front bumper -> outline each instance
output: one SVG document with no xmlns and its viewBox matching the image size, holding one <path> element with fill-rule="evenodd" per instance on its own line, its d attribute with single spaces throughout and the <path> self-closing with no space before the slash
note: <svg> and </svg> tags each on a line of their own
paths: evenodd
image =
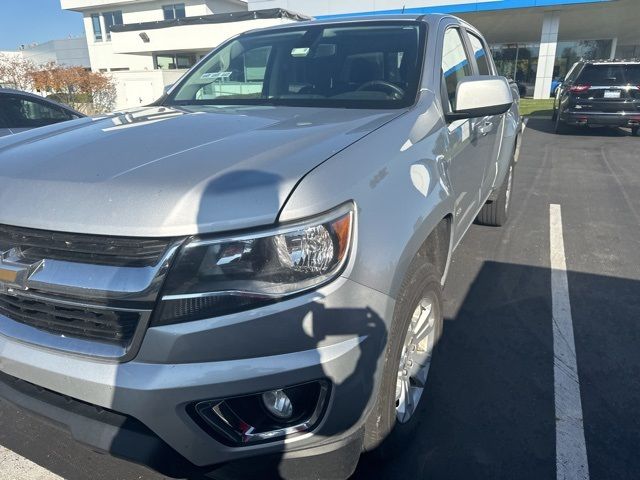
<svg viewBox="0 0 640 480">
<path fill-rule="evenodd" d="M 640 125 L 640 113 L 602 112 L 594 112 L 579 110 L 569 110 L 562 113 L 561 119 L 570 125 L 605 126 L 631 127 Z"/>
<path fill-rule="evenodd" d="M 87 404 L 133 419 L 195 466 L 207 466 L 251 456 L 277 453 L 284 458 L 305 456 L 340 448 L 359 432 L 375 398 L 380 380 L 386 337 L 394 305 L 392 298 L 345 278 L 341 278 L 321 289 L 271 306 L 218 318 L 148 329 L 136 359 L 125 363 L 108 362 L 45 349 L 0 336 L 0 372 Z M 293 439 L 264 444 L 238 447 L 224 445 L 208 434 L 187 414 L 187 407 L 197 401 L 238 396 L 297 384 L 326 378 L 333 384 L 324 416 L 314 431 Z M 117 439 L 126 437 L 108 428 L 95 428 L 97 419 L 91 419 L 92 428 L 80 428 L 82 416 L 68 422 L 42 408 L 35 408 L 36 413 L 66 425 L 78 441 L 122 457 Z"/>
</svg>

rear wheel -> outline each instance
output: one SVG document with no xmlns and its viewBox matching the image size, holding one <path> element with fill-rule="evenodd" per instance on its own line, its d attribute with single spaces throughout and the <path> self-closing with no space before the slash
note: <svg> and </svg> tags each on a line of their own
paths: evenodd
<svg viewBox="0 0 640 480">
<path fill-rule="evenodd" d="M 367 421 L 365 428 L 365 450 L 370 451 L 375 450 L 376 455 L 385 458 L 393 454 L 396 449 L 409 440 L 417 424 L 414 418 L 420 401 L 424 395 L 428 375 L 434 350 L 442 331 L 442 299 L 440 277 L 436 268 L 419 255 L 412 263 L 399 294 L 386 350 L 383 376 L 374 408 Z"/>
<path fill-rule="evenodd" d="M 554 133 L 558 134 L 563 132 L 564 123 L 561 120 L 560 116 L 561 116 L 559 111 L 556 111 L 555 114 L 554 121 L 555 119 L 554 128 Z"/>
<path fill-rule="evenodd" d="M 476 219 L 476 223 L 489 226 L 503 226 L 506 222 L 508 218 L 511 199 L 513 189 L 514 165 L 512 161 L 506 176 L 498 191 L 496 199 L 485 204 L 480 211 Z"/>
</svg>

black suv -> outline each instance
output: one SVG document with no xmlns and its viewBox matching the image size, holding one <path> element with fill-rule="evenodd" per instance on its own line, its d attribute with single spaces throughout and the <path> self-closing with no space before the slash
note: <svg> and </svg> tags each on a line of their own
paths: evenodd
<svg viewBox="0 0 640 480">
<path fill-rule="evenodd" d="M 614 126 L 631 128 L 633 135 L 638 135 L 640 124 L 640 61 L 580 61 L 572 66 L 563 83 L 558 89 L 554 104 L 553 118 L 556 132 L 565 124 L 585 126 Z"/>
</svg>

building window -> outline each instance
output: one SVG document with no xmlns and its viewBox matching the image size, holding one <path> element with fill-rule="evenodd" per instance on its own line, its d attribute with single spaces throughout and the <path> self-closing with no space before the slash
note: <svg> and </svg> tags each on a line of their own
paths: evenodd
<svg viewBox="0 0 640 480">
<path fill-rule="evenodd" d="M 499 74 L 514 79 L 518 85 L 521 96 L 533 96 L 537 74 L 540 43 L 518 43 L 516 44 L 504 44 L 492 45 L 491 49 L 496 65 Z M 556 55 L 552 80 L 559 81 L 567 75 L 574 63 L 581 59 L 606 59 L 610 56 L 612 45 L 612 40 L 608 39 L 596 40 L 561 41 L 556 44 Z"/>
<path fill-rule="evenodd" d="M 492 54 L 499 74 L 512 79 L 516 82 L 521 96 L 533 96 L 537 72 L 539 53 L 539 43 L 515 43 L 513 44 L 500 44 L 491 46 Z"/>
<path fill-rule="evenodd" d="M 555 64 L 553 73 L 554 79 L 564 77 L 572 67 L 574 63 L 581 59 L 586 59 L 590 60 L 599 59 L 609 59 L 611 54 L 612 40 L 608 39 L 600 40 L 562 41 L 557 43 Z"/>
<path fill-rule="evenodd" d="M 180 3 L 176 4 L 167 5 L 163 6 L 164 20 L 170 20 L 177 19 L 186 17 L 185 8 L 185 3 Z"/>
<path fill-rule="evenodd" d="M 106 36 L 107 41 L 111 41 L 111 27 L 118 25 L 123 25 L 122 11 L 113 11 L 111 12 L 107 12 L 103 13 L 104 20 L 105 24 Z"/>
<path fill-rule="evenodd" d="M 170 53 L 166 54 L 159 54 L 155 56 L 156 69 L 187 69 L 192 67 L 196 62 L 196 58 L 194 54 L 175 54 Z"/>
<path fill-rule="evenodd" d="M 91 17 L 94 35 L 94 41 L 97 42 L 101 42 L 103 39 L 101 24 L 100 19 L 100 15 L 98 14 L 92 14 Z"/>
</svg>

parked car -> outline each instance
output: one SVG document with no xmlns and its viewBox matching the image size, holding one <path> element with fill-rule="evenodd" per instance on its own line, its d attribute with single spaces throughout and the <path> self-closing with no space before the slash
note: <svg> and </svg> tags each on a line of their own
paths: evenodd
<svg viewBox="0 0 640 480">
<path fill-rule="evenodd" d="M 557 77 L 552 80 L 551 85 L 550 95 L 551 97 L 555 97 L 559 88 L 563 81 L 562 77 Z"/>
<path fill-rule="evenodd" d="M 160 469 L 177 457 L 201 467 L 267 454 L 285 476 L 341 477 L 351 474 L 363 449 L 372 450 L 385 439 L 398 443 L 416 427 L 414 415 L 426 388 L 430 362 L 443 326 L 442 288 L 454 250 L 471 224 L 504 225 L 511 207 L 515 154 L 521 119 L 508 81 L 497 73 L 486 42 L 476 28 L 450 15 L 403 15 L 297 23 L 246 33 L 227 41 L 196 65 L 154 106 L 97 119 L 79 119 L 71 126 L 54 125 L 0 140 L 0 251 L 0 397 L 67 427 L 82 444 Z M 320 468 L 314 461 L 332 458 Z"/>
<path fill-rule="evenodd" d="M 553 117 L 556 133 L 565 125 L 629 127 L 633 135 L 637 135 L 640 127 L 640 61 L 580 61 L 573 65 L 565 80 L 558 89 L 554 104 Z"/>
<path fill-rule="evenodd" d="M 84 117 L 85 115 L 69 107 L 33 94 L 17 90 L 0 88 L 0 137 L 39 127 Z"/>
</svg>

